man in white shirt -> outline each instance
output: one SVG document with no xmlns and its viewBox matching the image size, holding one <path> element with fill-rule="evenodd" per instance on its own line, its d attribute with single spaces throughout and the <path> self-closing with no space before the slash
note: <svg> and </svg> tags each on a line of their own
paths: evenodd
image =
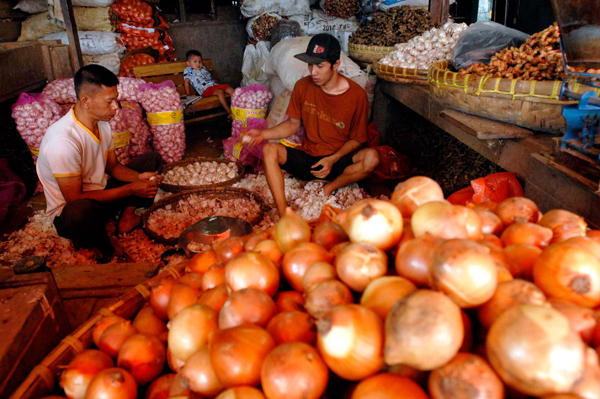
<svg viewBox="0 0 600 399">
<path fill-rule="evenodd" d="M 59 235 L 71 239 L 77 248 L 96 248 L 102 253 L 104 261 L 109 261 L 116 252 L 106 231 L 106 223 L 122 209 L 117 228 L 120 233 L 129 232 L 139 225 L 141 218 L 135 214 L 136 207 L 146 207 L 152 204 L 161 179 L 162 161 L 160 155 L 154 152 L 146 153 L 124 167 L 117 161 L 109 122 L 119 109 L 117 84 L 119 79 L 106 68 L 98 65 L 88 65 L 77 71 L 74 80 L 77 103 L 64 117 L 49 127 L 42 141 L 37 166 L 37 174 L 43 185 L 47 203 L 47 212 L 54 220 L 54 224 Z"/>
</svg>

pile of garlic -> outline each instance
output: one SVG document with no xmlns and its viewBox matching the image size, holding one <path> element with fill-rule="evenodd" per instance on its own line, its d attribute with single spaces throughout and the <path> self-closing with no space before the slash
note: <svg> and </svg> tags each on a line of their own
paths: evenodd
<svg viewBox="0 0 600 399">
<path fill-rule="evenodd" d="M 225 163 L 221 163 L 214 161 L 208 161 L 206 162 L 197 162 L 191 163 L 185 166 L 178 166 L 168 171 L 164 176 L 162 182 L 166 184 L 191 186 L 213 184 L 223 182 L 235 178 L 238 172 L 238 168 L 235 162 Z"/>
<path fill-rule="evenodd" d="M 434 28 L 412 39 L 405 43 L 395 44 L 395 50 L 379 61 L 380 64 L 413 69 L 427 69 L 434 62 L 446 60 L 450 60 L 452 49 L 458 40 L 459 35 L 469 27 L 464 23 L 459 24 L 448 22 L 440 28 Z"/>
</svg>

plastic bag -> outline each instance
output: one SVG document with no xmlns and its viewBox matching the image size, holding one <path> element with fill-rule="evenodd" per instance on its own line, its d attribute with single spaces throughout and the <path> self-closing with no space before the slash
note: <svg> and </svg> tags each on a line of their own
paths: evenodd
<svg viewBox="0 0 600 399">
<path fill-rule="evenodd" d="M 408 157 L 400 153 L 391 147 L 383 145 L 385 146 L 381 146 L 371 147 L 379 152 L 381 160 L 378 166 L 373 173 L 372 179 L 377 181 L 393 179 L 401 179 L 409 177 L 415 173 L 415 169 L 410 167 L 410 161 Z"/>
<path fill-rule="evenodd" d="M 79 37 L 82 53 L 88 55 L 99 55 L 113 53 L 123 53 L 125 50 L 125 46 L 123 45 L 119 34 L 108 32 L 87 32 L 83 31 L 79 33 Z M 57 33 L 53 33 L 42 38 L 41 40 L 60 40 L 64 44 L 69 44 L 68 36 L 66 32 L 59 32 Z"/>
<path fill-rule="evenodd" d="M 36 14 L 45 12 L 49 11 L 48 10 L 47 0 L 20 0 L 17 4 L 13 9 L 22 11 L 29 14 Z"/>
<path fill-rule="evenodd" d="M 154 12 L 153 8 L 147 3 L 140 0 L 117 0 L 111 6 L 118 16 L 121 21 L 130 22 L 138 26 L 147 27 L 151 27 L 155 26 L 155 19 L 153 18 Z"/>
<path fill-rule="evenodd" d="M 107 7 L 112 5 L 114 1 L 115 0 L 72 0 L 72 2 L 73 6 L 88 7 Z"/>
<path fill-rule="evenodd" d="M 26 194 L 26 187 L 22 180 L 10 169 L 7 159 L 0 159 L 0 222 L 5 220 L 9 206 L 19 204 Z"/>
<path fill-rule="evenodd" d="M 334 30 L 352 32 L 356 31 L 360 26 L 356 17 L 351 17 L 347 19 L 338 18 L 331 15 L 326 15 L 324 11 L 320 9 L 313 9 L 310 14 L 290 17 L 290 19 L 299 23 L 303 34 L 310 36 L 322 33 L 329 33 Z"/>
<path fill-rule="evenodd" d="M 274 97 L 274 99 L 276 99 L 285 91 L 287 91 L 283 83 L 279 77 L 275 75 L 270 75 L 269 86 L 270 90 L 272 93 Z M 269 110 L 270 112 L 274 105 L 277 100 L 275 100 L 270 102 L 269 106 Z"/>
<path fill-rule="evenodd" d="M 119 69 L 121 64 L 121 56 L 117 53 L 111 53 L 113 54 L 97 55 L 83 55 L 83 61 L 84 65 L 95 64 L 101 65 L 108 69 L 116 75 L 119 73 Z"/>
<path fill-rule="evenodd" d="M 244 87 L 254 84 L 268 84 L 270 77 L 262 71 L 262 68 L 267 61 L 269 56 L 269 47 L 268 42 L 261 41 L 254 45 L 247 45 L 244 54 L 242 68 L 242 73 L 243 77 L 240 85 Z"/>
<path fill-rule="evenodd" d="M 134 67 L 138 66 L 154 64 L 156 63 L 156 59 L 150 55 L 144 53 L 134 54 L 130 56 L 123 60 L 118 71 L 118 77 L 135 77 L 133 70 Z"/>
<path fill-rule="evenodd" d="M 530 36 L 515 29 L 508 28 L 500 24 L 493 22 L 476 22 L 470 26 L 460 34 L 458 41 L 452 50 L 452 60 L 453 64 L 456 69 L 466 68 L 475 63 L 482 63 L 487 64 L 495 53 L 507 47 L 513 46 L 518 47 L 522 45 Z"/>
<path fill-rule="evenodd" d="M 275 13 L 282 16 L 302 15 L 310 13 L 310 0 L 244 0 L 240 8 L 241 13 L 244 17 L 249 18 L 266 13 Z"/>
<path fill-rule="evenodd" d="M 265 119 L 259 118 L 249 118 L 245 120 L 246 126 L 235 129 L 232 129 L 232 136 L 229 138 L 223 141 L 224 155 L 227 158 L 231 160 L 239 160 L 242 164 L 251 166 L 256 172 L 260 171 L 264 169 L 262 150 L 264 143 L 261 143 L 254 147 L 246 147 L 241 144 L 241 140 L 243 135 L 246 131 L 254 128 L 261 129 L 266 129 L 266 123 Z"/>
<path fill-rule="evenodd" d="M 384 0 L 378 3 L 378 8 L 382 11 L 386 11 L 394 7 L 404 6 L 423 7 L 429 7 L 429 0 Z M 457 0 L 450 0 L 449 4 L 454 4 Z"/>
<path fill-rule="evenodd" d="M 300 25 L 297 21 L 289 20 L 279 20 L 275 25 L 272 30 L 271 43 L 271 47 L 274 46 L 280 42 L 291 38 L 296 37 L 302 36 L 302 31 Z"/>
<path fill-rule="evenodd" d="M 362 13 L 367 14 L 371 14 L 377 11 L 380 0 L 360 0 L 359 2 L 359 6 Z"/>
<path fill-rule="evenodd" d="M 489 201 L 499 203 L 510 197 L 520 197 L 524 196 L 523 190 L 517 178 L 513 173 L 507 172 L 500 172 L 470 181 L 471 185 L 452 194 L 447 200 L 451 203 L 457 205 L 465 205 L 469 203 L 477 204 Z"/>
<path fill-rule="evenodd" d="M 21 29 L 21 33 L 17 41 L 30 41 L 37 40 L 45 36 L 53 33 L 62 31 L 63 29 L 57 25 L 54 19 L 48 11 L 28 17 L 25 21 L 22 22 Z"/>
</svg>

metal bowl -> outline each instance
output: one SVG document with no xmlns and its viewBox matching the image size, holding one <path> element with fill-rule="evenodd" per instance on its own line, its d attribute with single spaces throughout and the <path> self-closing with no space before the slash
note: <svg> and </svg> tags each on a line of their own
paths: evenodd
<svg viewBox="0 0 600 399">
<path fill-rule="evenodd" d="M 178 243 L 179 247 L 183 249 L 188 257 L 192 256 L 200 251 L 189 249 L 188 245 L 194 243 L 205 245 L 210 245 L 215 242 L 224 240 L 231 237 L 240 237 L 252 233 L 253 229 L 251 224 L 246 221 L 241 219 L 223 216 L 213 216 L 201 220 L 188 228 L 179 236 Z"/>
</svg>

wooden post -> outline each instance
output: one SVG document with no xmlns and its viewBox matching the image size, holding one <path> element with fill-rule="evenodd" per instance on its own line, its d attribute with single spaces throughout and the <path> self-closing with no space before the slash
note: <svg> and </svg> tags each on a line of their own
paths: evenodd
<svg viewBox="0 0 600 399">
<path fill-rule="evenodd" d="M 74 72 L 80 69 L 83 65 L 83 61 L 79 38 L 73 11 L 73 8 L 71 0 L 60 0 L 66 30 L 68 36 L 72 59 L 71 60 Z"/>
<path fill-rule="evenodd" d="M 179 0 L 180 16 L 180 20 L 183 24 L 184 23 L 188 20 L 187 19 L 185 7 L 185 0 Z"/>
<path fill-rule="evenodd" d="M 430 0 L 429 9 L 431 16 L 432 21 L 441 25 L 445 23 L 448 19 L 449 11 L 449 0 Z"/>
<path fill-rule="evenodd" d="M 217 10 L 215 0 L 211 0 L 211 16 L 213 20 L 216 20 L 217 18 Z"/>
</svg>

